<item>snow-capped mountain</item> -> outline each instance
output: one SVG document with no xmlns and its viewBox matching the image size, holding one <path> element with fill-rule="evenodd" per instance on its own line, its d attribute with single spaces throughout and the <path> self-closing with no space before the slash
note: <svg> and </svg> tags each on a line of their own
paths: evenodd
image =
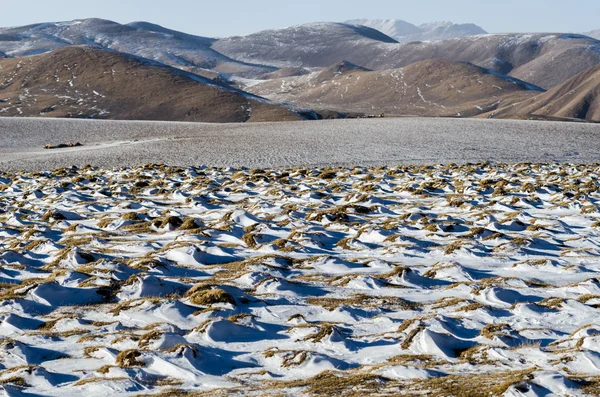
<svg viewBox="0 0 600 397">
<path fill-rule="evenodd" d="M 216 41 L 211 48 L 225 55 L 245 62 L 265 64 L 281 67 L 326 67 L 346 59 L 358 59 L 357 64 L 363 66 L 364 60 L 376 55 L 380 52 L 380 45 L 399 45 L 394 39 L 375 29 L 366 26 L 340 23 L 324 22 L 299 25 L 281 29 L 267 30 L 245 36 L 230 37 Z"/>
<path fill-rule="evenodd" d="M 402 20 L 394 19 L 358 19 L 347 21 L 347 23 L 366 26 L 379 30 L 384 33 L 402 43 L 406 43 L 416 41 L 424 41 L 443 40 L 467 36 L 483 34 L 487 33 L 484 29 L 474 24 L 456 24 L 452 22 L 442 21 L 428 23 L 417 26 Z"/>
</svg>

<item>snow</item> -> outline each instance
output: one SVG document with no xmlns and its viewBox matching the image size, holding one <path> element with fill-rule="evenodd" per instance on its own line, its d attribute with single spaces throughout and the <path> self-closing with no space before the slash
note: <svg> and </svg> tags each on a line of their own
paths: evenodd
<svg viewBox="0 0 600 397">
<path fill-rule="evenodd" d="M 505 395 L 580 395 L 582 385 L 571 376 L 591 379 L 600 375 L 598 307 L 600 286 L 595 275 L 600 272 L 598 166 L 565 164 L 500 164 L 478 165 L 269 169 L 143 166 L 124 168 L 67 168 L 51 172 L 0 172 L 0 281 L 0 336 L 0 377 L 5 391 L 20 390 L 27 394 L 69 397 L 89 393 L 118 393 L 125 396 L 176 389 L 199 391 L 234 388 L 249 396 L 277 390 L 286 394 L 307 395 L 306 387 L 284 383 L 336 370 L 339 376 L 377 374 L 386 379 L 380 386 L 391 394 L 399 388 L 425 394 L 430 378 L 500 374 L 508 371 L 532 371 L 518 386 L 509 386 Z M 125 353 L 134 354 L 131 365 L 122 360 Z M 18 377 L 28 384 L 24 389 L 14 383 Z"/>
</svg>

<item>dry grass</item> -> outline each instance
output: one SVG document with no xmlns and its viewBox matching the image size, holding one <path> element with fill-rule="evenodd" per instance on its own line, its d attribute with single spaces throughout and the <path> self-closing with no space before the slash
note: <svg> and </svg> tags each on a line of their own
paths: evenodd
<svg viewBox="0 0 600 397">
<path fill-rule="evenodd" d="M 356 397 L 368 395 L 375 395 L 379 392 L 384 390 L 392 381 L 381 376 L 368 373 L 350 372 L 325 371 L 325 372 L 310 378 L 293 381 L 281 382 L 271 382 L 268 386 L 279 389 L 288 389 L 297 388 L 304 389 L 309 395 L 320 396 L 333 396 L 340 395 L 348 397 Z"/>
<path fill-rule="evenodd" d="M 409 310 L 415 307 L 414 305 L 398 297 L 387 297 L 371 296 L 363 294 L 356 294 L 346 298 L 309 297 L 306 301 L 307 304 L 321 306 L 331 311 L 342 306 L 347 306 L 376 309 L 399 310 Z"/>
<path fill-rule="evenodd" d="M 13 385 L 21 387 L 29 387 L 29 386 L 23 377 L 22 377 L 14 376 L 16 377 L 12 377 L 0 380 L 0 385 Z"/>
<path fill-rule="evenodd" d="M 143 362 L 142 362 L 137 359 L 141 356 L 141 352 L 134 349 L 129 349 L 131 350 L 126 350 L 119 353 L 116 358 L 116 363 L 119 367 L 124 368 L 132 368 L 139 367 L 143 366 Z"/>
<path fill-rule="evenodd" d="M 194 287 L 184 295 L 189 299 L 192 304 L 203 306 L 209 306 L 214 304 L 223 303 L 228 303 L 234 305 L 236 304 L 235 300 L 232 295 L 221 289 L 217 288 L 212 288 L 208 286 L 200 284 Z"/>
<path fill-rule="evenodd" d="M 281 350 L 274 348 L 273 349 L 269 349 L 264 352 L 264 356 L 267 358 L 271 358 L 277 356 L 281 358 L 283 367 L 288 368 L 301 365 L 309 358 L 310 352 L 301 350 Z"/>
<path fill-rule="evenodd" d="M 436 396 L 471 397 L 501 397 L 510 387 L 532 379 L 533 368 L 526 370 L 505 372 L 490 374 L 476 374 L 456 375 L 420 380 L 415 382 L 410 386 L 415 388 L 413 393 L 416 395 L 418 391 L 425 392 L 429 395 Z"/>
<path fill-rule="evenodd" d="M 340 332 L 334 324 L 324 323 L 319 326 L 319 330 L 316 333 L 310 334 L 303 338 L 303 341 L 307 341 L 318 342 L 322 341 L 325 338 L 329 336 L 334 332 Z"/>
<path fill-rule="evenodd" d="M 411 331 L 403 341 L 401 345 L 401 349 L 405 350 L 409 349 L 414 339 L 419 333 L 425 329 L 426 328 L 422 326 L 418 326 L 412 330 Z"/>
<path fill-rule="evenodd" d="M 510 328 L 508 324 L 487 324 L 487 325 L 483 327 L 480 333 L 480 335 L 488 339 L 493 339 L 495 336 L 500 334 Z"/>
<path fill-rule="evenodd" d="M 449 255 L 453 253 L 457 250 L 461 248 L 463 245 L 464 244 L 460 241 L 455 241 L 450 244 L 445 248 L 444 253 L 445 255 Z"/>
</svg>

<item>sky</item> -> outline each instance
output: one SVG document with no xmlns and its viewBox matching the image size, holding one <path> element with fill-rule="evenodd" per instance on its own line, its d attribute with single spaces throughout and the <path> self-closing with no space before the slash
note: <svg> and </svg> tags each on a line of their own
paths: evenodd
<svg viewBox="0 0 600 397">
<path fill-rule="evenodd" d="M 146 21 L 156 23 L 172 29 L 203 36 L 218 37 L 247 34 L 266 29 L 279 28 L 304 23 L 324 21 L 342 21 L 359 18 L 380 19 L 401 19 L 414 24 L 444 20 L 460 23 L 476 23 L 491 33 L 522 32 L 583 32 L 600 29 L 600 0 L 505 0 L 501 1 L 483 0 L 256 0 L 106 0 L 99 1 L 79 0 L 0 0 L 0 6 L 5 3 L 0 14 L 0 26 L 19 26 L 33 23 L 61 21 L 93 17 L 108 19 L 122 23 L 137 21 Z"/>
</svg>

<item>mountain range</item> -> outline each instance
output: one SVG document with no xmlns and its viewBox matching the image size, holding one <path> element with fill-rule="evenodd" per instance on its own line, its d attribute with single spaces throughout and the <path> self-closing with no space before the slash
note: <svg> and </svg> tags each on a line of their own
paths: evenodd
<svg viewBox="0 0 600 397">
<path fill-rule="evenodd" d="M 244 36 L 213 38 L 188 34 L 146 22 L 122 24 L 97 18 L 65 22 L 47 23 L 0 29 L 0 61 L 0 115 L 213 121 L 268 121 L 365 114 L 410 115 L 455 117 L 539 117 L 600 121 L 595 98 L 597 68 L 600 63 L 600 41 L 592 37 L 597 34 L 536 33 L 488 34 L 476 25 L 445 22 L 416 26 L 400 20 L 355 20 L 344 23 L 324 22 L 267 30 Z M 111 70 L 127 71 L 121 75 Z"/>
</svg>

